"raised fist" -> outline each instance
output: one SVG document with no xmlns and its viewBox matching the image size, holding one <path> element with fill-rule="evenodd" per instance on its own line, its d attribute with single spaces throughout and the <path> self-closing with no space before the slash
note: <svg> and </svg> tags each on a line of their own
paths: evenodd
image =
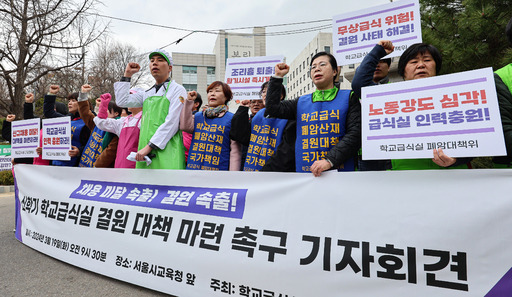
<svg viewBox="0 0 512 297">
<path fill-rule="evenodd" d="M 8 114 L 6 117 L 6 121 L 10 122 L 14 121 L 16 116 L 13 114 Z"/>
<path fill-rule="evenodd" d="M 135 63 L 131 62 L 133 63 L 128 63 L 125 70 L 124 76 L 126 77 L 130 77 L 134 74 L 138 72 L 140 69 L 141 68 L 139 64 Z"/>
<path fill-rule="evenodd" d="M 92 87 L 88 84 L 84 84 L 83 86 L 82 84 L 81 91 L 83 93 L 87 93 L 91 91 L 92 89 Z"/>
<path fill-rule="evenodd" d="M 55 95 L 59 92 L 60 88 L 58 85 L 51 85 L 49 89 L 49 93 L 53 95 Z"/>
<path fill-rule="evenodd" d="M 34 101 L 34 95 L 33 93 L 29 93 L 25 95 L 25 102 L 28 103 L 33 103 Z"/>
<path fill-rule="evenodd" d="M 187 93 L 187 100 L 194 101 L 197 97 L 197 92 L 195 91 L 191 91 Z"/>
<path fill-rule="evenodd" d="M 241 106 L 248 107 L 249 107 L 250 103 L 250 100 L 242 100 L 241 102 Z"/>
<path fill-rule="evenodd" d="M 385 50 L 387 55 L 388 55 L 394 51 L 394 46 L 392 42 L 388 40 L 382 40 L 377 43 L 382 46 Z"/>
<path fill-rule="evenodd" d="M 289 72 L 290 68 L 286 63 L 277 63 L 275 67 L 275 72 L 276 76 L 283 77 Z"/>
</svg>

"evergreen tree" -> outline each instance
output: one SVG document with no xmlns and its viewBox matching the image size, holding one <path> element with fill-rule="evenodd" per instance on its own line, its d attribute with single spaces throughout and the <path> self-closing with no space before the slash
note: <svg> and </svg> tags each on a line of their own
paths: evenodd
<svg viewBox="0 0 512 297">
<path fill-rule="evenodd" d="M 488 67 L 492 67 L 496 70 L 507 64 L 512 63 L 512 51 L 505 35 L 505 28 L 512 15 L 512 0 L 457 0 L 453 1 L 435 0 L 420 0 L 421 8 L 423 41 L 434 45 L 441 51 L 443 58 L 442 74 L 445 74 Z"/>
</svg>

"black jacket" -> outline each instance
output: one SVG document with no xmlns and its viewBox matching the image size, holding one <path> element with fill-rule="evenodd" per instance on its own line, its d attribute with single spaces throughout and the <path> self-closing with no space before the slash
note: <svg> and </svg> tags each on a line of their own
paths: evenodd
<svg viewBox="0 0 512 297">
<path fill-rule="evenodd" d="M 358 151 L 361 146 L 361 109 L 358 98 L 352 94 L 349 101 L 349 107 L 346 118 L 346 129 L 345 134 L 335 146 L 331 148 L 325 157 L 333 163 L 333 168 L 338 168 L 348 160 L 352 158 L 356 157 Z M 265 115 L 292 120 L 297 120 L 297 105 L 299 99 L 286 100 L 280 101 L 279 85 L 283 83 L 283 78 L 271 77 L 268 87 L 266 101 L 266 110 Z"/>
</svg>

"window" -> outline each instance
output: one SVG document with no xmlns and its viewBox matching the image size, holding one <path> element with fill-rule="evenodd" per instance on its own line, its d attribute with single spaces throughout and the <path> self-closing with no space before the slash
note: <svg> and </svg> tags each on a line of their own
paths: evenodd
<svg viewBox="0 0 512 297">
<path fill-rule="evenodd" d="M 330 53 L 330 46 L 325 46 L 324 49 L 325 52 Z"/>
<path fill-rule="evenodd" d="M 209 85 L 215 81 L 216 80 L 215 75 L 215 67 L 207 67 L 207 85 Z"/>
<path fill-rule="evenodd" d="M 184 82 L 183 86 L 186 90 L 187 92 L 192 91 L 197 91 L 197 84 L 185 84 Z"/>
<path fill-rule="evenodd" d="M 197 67 L 195 66 L 183 66 L 183 85 L 187 84 L 192 85 L 196 85 L 196 89 L 197 87 Z"/>
<path fill-rule="evenodd" d="M 354 69 L 355 67 L 355 65 L 353 64 L 349 64 L 349 69 Z"/>
</svg>

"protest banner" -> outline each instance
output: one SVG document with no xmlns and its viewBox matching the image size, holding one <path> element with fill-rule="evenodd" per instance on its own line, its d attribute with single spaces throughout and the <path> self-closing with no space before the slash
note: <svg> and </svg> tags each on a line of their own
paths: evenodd
<svg viewBox="0 0 512 297">
<path fill-rule="evenodd" d="M 485 68 L 476 70 L 397 83 L 362 88 L 362 147 L 364 160 L 424 158 L 432 158 L 432 150 L 441 148 L 449 157 L 506 156 L 506 151 L 492 68 Z"/>
<path fill-rule="evenodd" d="M 71 121 L 70 117 L 58 117 L 60 118 L 44 119 L 43 122 L 43 135 L 42 158 L 46 160 L 70 160 L 71 158 L 68 153 L 71 148 Z"/>
<path fill-rule="evenodd" d="M 261 99 L 259 92 L 263 83 L 270 80 L 270 78 L 274 73 L 274 68 L 277 63 L 283 62 L 284 58 L 283 56 L 258 56 L 260 57 L 237 58 L 228 58 L 226 63 L 225 82 L 229 85 L 233 92 L 233 100 L 246 100 Z"/>
<path fill-rule="evenodd" d="M 39 117 L 34 119 L 22 120 L 12 122 L 11 127 L 11 154 L 13 158 L 25 158 L 38 157 L 36 149 L 39 145 L 39 133 L 40 121 Z"/>
<path fill-rule="evenodd" d="M 0 171 L 9 170 L 13 169 L 12 168 L 11 157 L 11 146 L 9 145 L 0 145 Z"/>
<path fill-rule="evenodd" d="M 385 58 L 399 56 L 412 44 L 422 42 L 421 23 L 418 0 L 403 0 L 369 8 L 362 10 L 337 15 L 333 17 L 333 43 L 334 55 L 339 66 L 360 63 L 366 55 L 379 41 L 384 39 L 392 41 L 395 47 L 395 51 Z"/>
<path fill-rule="evenodd" d="M 74 265 L 121 280 L 178 296 L 341 296 L 395 296 L 442 297 L 481 296 L 492 297 L 512 295 L 512 254 L 508 251 L 511 245 L 512 203 L 508 196 L 512 170 L 487 170 L 368 172 L 324 172 L 320 178 L 314 178 L 311 174 L 191 171 L 175 170 L 138 170 L 17 165 L 15 169 L 18 210 L 16 237 L 25 244 L 41 252 Z"/>
</svg>

